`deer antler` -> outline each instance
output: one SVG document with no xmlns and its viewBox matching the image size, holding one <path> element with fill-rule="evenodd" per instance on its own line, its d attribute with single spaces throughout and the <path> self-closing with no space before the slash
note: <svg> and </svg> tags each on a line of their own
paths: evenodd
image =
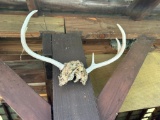
<svg viewBox="0 0 160 120">
<path fill-rule="evenodd" d="M 26 33 L 28 27 L 27 26 L 30 19 L 32 15 L 38 11 L 39 10 L 35 10 L 29 13 L 29 14 L 26 18 L 22 26 L 21 31 L 21 43 L 24 49 L 28 54 L 37 59 L 50 63 L 54 65 L 60 69 L 61 71 L 64 67 L 64 64 L 61 63 L 53 59 L 45 57 L 35 53 L 30 49 L 26 43 L 25 33 Z"/>
<path fill-rule="evenodd" d="M 29 14 L 26 18 L 22 26 L 21 31 L 21 42 L 24 49 L 28 54 L 35 58 L 52 64 L 59 68 L 61 71 L 61 72 L 58 78 L 59 78 L 59 85 L 61 86 L 65 84 L 69 81 L 74 80 L 74 82 L 78 82 L 79 81 L 84 85 L 85 85 L 88 78 L 88 74 L 93 70 L 97 68 L 105 66 L 117 60 L 123 53 L 125 49 L 126 45 L 126 36 L 124 31 L 122 27 L 118 24 L 117 25 L 120 30 L 122 34 L 122 46 L 121 46 L 119 41 L 116 37 L 117 45 L 117 47 L 118 51 L 116 55 L 117 56 L 115 56 L 109 60 L 96 64 L 95 65 L 94 58 L 94 52 L 92 55 L 92 63 L 90 67 L 86 69 L 84 67 L 83 63 L 77 60 L 78 61 L 71 61 L 67 63 L 63 64 L 53 59 L 45 57 L 35 53 L 30 49 L 26 43 L 25 34 L 27 30 L 27 26 L 30 19 L 32 15 L 38 11 L 39 10 L 35 10 L 30 13 Z"/>
<path fill-rule="evenodd" d="M 112 58 L 106 61 L 96 64 L 94 61 L 94 52 L 92 55 L 92 62 L 91 66 L 86 69 L 86 70 L 88 74 L 93 70 L 107 65 L 115 61 L 119 58 L 120 58 L 120 57 L 123 53 L 126 47 L 126 35 L 122 27 L 118 24 L 117 25 L 120 30 L 122 34 L 122 46 L 121 46 L 119 41 L 116 37 L 117 45 L 118 43 L 117 47 L 118 45 L 118 51 L 116 55 L 117 56 L 115 56 Z"/>
</svg>

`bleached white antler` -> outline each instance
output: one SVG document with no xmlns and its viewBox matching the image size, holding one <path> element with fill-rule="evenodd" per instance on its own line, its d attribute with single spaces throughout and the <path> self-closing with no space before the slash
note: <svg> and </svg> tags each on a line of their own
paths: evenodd
<svg viewBox="0 0 160 120">
<path fill-rule="evenodd" d="M 122 34 L 122 47 L 118 39 L 116 38 L 117 43 L 117 47 L 118 51 L 116 55 L 116 56 L 111 59 L 104 62 L 103 62 L 96 64 L 94 61 L 94 54 L 93 52 L 92 59 L 92 63 L 90 67 L 86 69 L 84 67 L 83 63 L 77 60 L 78 61 L 71 61 L 67 63 L 63 64 L 53 59 L 45 57 L 35 53 L 30 49 L 26 43 L 26 40 L 25 35 L 27 30 L 27 26 L 30 19 L 32 15 L 38 11 L 39 10 L 35 10 L 31 12 L 30 12 L 26 18 L 22 26 L 21 31 L 21 42 L 24 49 L 28 54 L 35 58 L 52 64 L 59 68 L 61 71 L 61 72 L 58 78 L 59 78 L 59 85 L 61 86 L 66 84 L 70 81 L 78 82 L 79 81 L 84 85 L 85 85 L 88 78 L 88 74 L 93 70 L 97 68 L 105 66 L 117 60 L 123 53 L 126 47 L 126 36 L 124 31 L 122 27 L 118 24 L 117 25 L 120 30 Z"/>
<path fill-rule="evenodd" d="M 123 53 L 126 47 L 126 35 L 122 27 L 118 24 L 117 25 L 120 30 L 122 34 L 122 47 L 120 44 L 119 40 L 116 38 L 117 43 L 118 45 L 117 44 L 118 48 L 117 46 L 118 51 L 116 55 L 117 56 L 115 56 L 112 58 L 106 61 L 96 64 L 94 61 L 94 52 L 92 55 L 92 61 L 91 66 L 86 69 L 86 70 L 88 74 L 93 70 L 107 65 L 115 61 L 119 58 L 120 58 L 120 57 Z"/>
<path fill-rule="evenodd" d="M 30 49 L 26 43 L 26 41 L 25 34 L 27 30 L 27 26 L 29 21 L 31 17 L 34 13 L 38 12 L 38 10 L 33 10 L 35 11 L 30 12 L 26 18 L 22 26 L 21 31 L 21 42 L 24 49 L 28 54 L 37 59 L 50 63 L 54 65 L 60 69 L 61 71 L 64 67 L 64 64 L 61 63 L 53 59 L 45 57 L 35 53 Z"/>
</svg>

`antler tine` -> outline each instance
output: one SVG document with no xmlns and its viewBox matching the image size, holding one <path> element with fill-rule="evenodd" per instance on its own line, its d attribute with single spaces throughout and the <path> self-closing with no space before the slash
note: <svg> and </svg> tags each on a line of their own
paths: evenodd
<svg viewBox="0 0 160 120">
<path fill-rule="evenodd" d="M 26 18 L 22 26 L 21 31 L 21 43 L 24 49 L 28 54 L 37 59 L 50 63 L 54 65 L 60 69 L 61 71 L 64 67 L 65 66 L 61 63 L 53 59 L 42 56 L 33 52 L 28 46 L 26 42 L 25 34 L 27 30 L 27 26 L 30 19 L 32 15 L 38 11 L 39 10 L 35 10 L 31 12 L 30 12 Z"/>
<path fill-rule="evenodd" d="M 116 37 L 117 47 L 117 52 L 118 54 L 121 48 L 121 45 L 118 39 Z"/>
<path fill-rule="evenodd" d="M 119 45 L 117 45 L 118 49 L 118 51 L 116 55 L 117 56 L 115 56 L 112 58 L 106 61 L 96 64 L 95 65 L 94 58 L 94 52 L 92 55 L 92 62 L 91 66 L 86 69 L 86 70 L 88 74 L 93 70 L 97 68 L 105 66 L 117 60 L 123 53 L 126 47 L 126 36 L 125 32 L 122 27 L 118 24 L 117 25 L 121 32 L 122 36 L 122 46 L 121 46 L 119 41 L 116 37 L 117 44 Z"/>
</svg>

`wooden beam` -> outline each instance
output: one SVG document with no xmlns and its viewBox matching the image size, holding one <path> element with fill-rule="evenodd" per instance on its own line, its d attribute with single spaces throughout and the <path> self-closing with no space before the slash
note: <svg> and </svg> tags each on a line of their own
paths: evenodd
<svg viewBox="0 0 160 120">
<path fill-rule="evenodd" d="M 53 67 L 53 105 L 54 119 L 57 120 L 100 120 L 99 115 L 97 108 L 96 101 L 95 103 L 95 98 L 92 87 L 89 78 L 85 86 L 78 82 L 78 83 L 69 82 L 68 84 L 61 87 L 59 86 L 58 77 L 60 73 L 59 69 L 54 66 Z M 52 42 L 53 58 L 63 63 L 73 60 L 79 60 L 84 63 L 84 64 L 86 68 L 86 60 L 82 47 L 82 43 L 80 35 L 79 35 L 75 33 L 70 33 L 72 34 L 52 34 Z"/>
<path fill-rule="evenodd" d="M 102 119 L 105 120 L 114 120 L 126 96 L 129 91 L 131 86 L 135 79 L 140 69 L 142 64 L 148 53 L 151 49 L 151 47 L 153 44 L 154 39 L 152 38 L 147 37 L 143 35 L 144 36 L 139 37 L 135 43 L 132 46 L 127 54 L 118 66 L 117 68 L 112 75 L 103 89 L 98 98 L 98 104 Z"/>
<path fill-rule="evenodd" d="M 38 7 L 36 3 L 36 0 L 26 0 L 27 5 L 30 12 L 34 10 L 38 10 Z M 38 13 L 35 13 L 34 16 L 37 17 L 38 15 Z"/>
<path fill-rule="evenodd" d="M 65 17 L 65 21 L 66 33 L 69 33 L 75 31 L 75 32 L 79 32 L 82 34 L 82 38 L 85 39 L 115 39 L 116 37 L 120 39 L 122 38 L 122 36 L 119 30 L 116 25 L 118 19 L 118 23 L 122 26 L 126 33 L 127 39 L 135 39 L 139 36 L 143 34 L 147 34 L 148 35 L 157 38 L 155 39 L 160 39 L 160 33 L 159 28 L 157 25 L 159 24 L 159 20 L 154 19 L 150 20 L 138 21 L 134 21 L 127 18 L 129 17 L 115 16 L 97 17 L 92 17 L 86 16 L 84 17 Z"/>
<path fill-rule="evenodd" d="M 17 74 L 27 83 L 45 82 L 45 76 L 43 66 L 43 62 L 36 60 L 18 60 L 14 61 L 6 61 L 5 64 L 7 64 L 10 68 L 14 70 L 15 73 L 16 71 L 16 75 Z"/>
<path fill-rule="evenodd" d="M 51 31 L 63 33 L 64 31 L 64 20 L 63 18 L 53 17 L 39 16 L 41 17 L 35 17 L 31 18 L 31 19 L 28 25 L 28 29 L 26 34 L 26 38 L 39 38 L 40 36 L 40 32 L 45 31 Z M 26 16 L 18 15 L 0 15 L 1 16 L 0 23 L 0 37 L 4 37 L 5 38 L 9 37 L 14 38 L 19 38 L 20 36 L 20 31 L 23 23 Z"/>
<path fill-rule="evenodd" d="M 128 14 L 132 19 L 136 20 L 140 20 L 144 18 L 145 16 L 149 15 L 152 10 L 160 3 L 160 0 L 146 0 L 148 1 L 144 0 L 136 0 L 129 6 L 127 12 L 128 10 Z"/>
<path fill-rule="evenodd" d="M 160 35 L 159 26 L 156 25 L 159 24 L 159 20 L 154 19 L 150 20 L 138 21 L 134 21 L 127 18 L 129 17 L 115 16 L 93 17 L 89 16 L 85 16 L 81 17 L 81 16 L 74 17 L 65 16 L 49 17 L 45 17 L 45 23 L 44 20 L 44 16 L 40 16 L 35 18 L 31 18 L 31 22 L 29 23 L 28 30 L 26 34 L 27 39 L 28 38 L 39 38 L 40 36 L 41 35 L 39 31 L 51 31 L 64 33 L 64 17 L 65 19 L 65 23 L 66 33 L 68 33 L 73 32 L 73 31 L 82 33 L 82 38 L 85 39 L 91 39 L 89 40 L 98 39 L 113 39 L 117 38 L 121 39 L 121 34 L 119 30 L 116 25 L 118 19 L 118 22 L 124 29 L 126 31 L 127 39 L 134 39 L 138 37 L 138 36 L 142 34 L 146 34 L 155 37 L 156 39 L 160 39 Z M 19 38 L 20 36 L 20 30 L 23 22 L 25 18 L 25 16 L 15 15 L 1 15 L 0 24 L 0 37 L 7 38 Z M 15 49 L 12 50 L 15 51 Z M 102 46 L 97 46 L 100 47 Z"/>
<path fill-rule="evenodd" d="M 49 104 L 37 94 L 17 75 L 14 71 L 7 66 L 4 62 L 0 61 L 0 82 L 0 94 L 7 104 L 13 108 L 23 120 L 51 120 L 51 109 Z"/>
</svg>

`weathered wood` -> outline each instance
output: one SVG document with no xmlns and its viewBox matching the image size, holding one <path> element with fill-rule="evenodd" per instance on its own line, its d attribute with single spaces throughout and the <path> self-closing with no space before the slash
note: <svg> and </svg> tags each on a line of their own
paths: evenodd
<svg viewBox="0 0 160 120">
<path fill-rule="evenodd" d="M 127 95 L 119 112 L 134 111 L 140 109 L 148 108 L 157 107 L 160 105 L 160 100 L 159 102 L 160 97 L 159 95 L 160 91 L 159 86 L 160 80 L 159 82 L 160 74 L 155 71 L 160 71 L 159 63 L 160 59 L 160 51 L 154 51 L 156 50 L 149 52 L 132 86 Z M 117 67 L 118 65 L 123 59 L 125 55 L 125 53 L 122 57 L 113 63 L 104 67 L 100 68 L 95 70 L 90 73 L 90 78 L 92 81 L 92 83 L 94 91 L 96 97 L 99 95 L 102 90 L 104 86 L 108 81 L 111 76 Z M 109 59 L 115 56 L 115 54 L 95 54 L 95 62 L 98 63 Z M 90 65 L 91 63 L 91 57 L 93 55 L 89 54 L 91 55 L 86 55 L 87 64 Z M 144 99 L 142 98 L 148 98 L 148 100 Z"/>
<path fill-rule="evenodd" d="M 94 13 L 101 14 L 123 14 L 125 11 L 127 7 L 127 4 L 129 4 L 124 2 L 110 1 L 108 3 L 108 0 L 99 0 L 98 2 L 94 0 L 89 0 L 81 1 L 79 0 L 75 2 L 75 0 L 66 1 L 68 0 L 60 1 L 54 0 L 50 1 L 46 0 L 48 1 L 42 1 L 40 0 L 39 3 L 41 7 L 41 8 L 44 12 L 46 11 L 50 11 L 67 12 L 72 12 L 77 13 L 75 12 L 82 13 L 89 13 L 96 14 Z M 64 9 L 61 9 L 62 8 Z"/>
<path fill-rule="evenodd" d="M 136 20 L 140 20 L 144 18 L 145 16 L 149 15 L 152 10 L 160 3 L 160 0 L 146 0 L 148 1 L 144 0 L 136 0 L 129 6 L 127 12 L 128 10 L 128 14 L 132 19 Z"/>
<path fill-rule="evenodd" d="M 23 69 L 25 70 L 20 69 L 22 70 L 16 70 L 12 69 L 27 83 L 34 83 L 41 82 L 45 82 L 45 74 L 44 70 L 40 69 L 42 70 L 33 70 L 35 69 L 31 70 L 27 70 Z"/>
<path fill-rule="evenodd" d="M 19 54 L 19 59 L 17 60 L 20 60 L 20 56 L 21 56 L 21 60 L 25 60 L 23 59 L 23 55 L 28 55 L 23 49 L 19 38 L 13 39 L 15 38 L 10 38 L 6 39 L 4 38 L 0 40 L 0 54 L 12 54 L 16 55 L 14 54 Z M 41 54 L 42 48 L 42 41 L 38 38 L 39 39 L 35 38 L 33 39 L 27 39 L 27 43 L 30 48 L 35 52 Z"/>
<path fill-rule="evenodd" d="M 74 14 L 74 16 L 76 12 L 84 14 L 89 13 L 91 13 L 91 15 L 96 14 L 94 13 L 106 15 L 107 14 L 111 15 L 116 14 L 123 14 L 125 13 L 127 8 L 129 5 L 133 0 L 119 0 L 121 1 L 113 0 L 99 0 L 98 2 L 95 0 L 87 0 L 83 1 L 77 0 L 76 2 L 73 0 L 68 1 L 66 0 L 62 1 L 52 0 L 44 0 L 46 1 L 40 0 L 35 0 L 37 4 L 40 9 L 40 14 L 43 15 L 43 14 L 48 15 L 55 15 L 55 12 L 59 12 L 57 14 L 63 13 L 68 12 L 66 13 Z M 6 13 L 15 14 L 19 12 L 25 11 L 26 13 L 27 9 L 27 5 L 25 0 L 17 0 L 11 1 L 0 0 L 0 7 L 1 11 L 0 12 L 4 12 L 5 11 Z M 155 14 L 155 13 L 156 12 L 152 13 Z M 158 11 L 159 13 L 159 8 Z"/>
<path fill-rule="evenodd" d="M 43 67 L 43 62 L 36 60 L 21 60 L 23 61 L 18 60 L 16 61 L 6 61 L 5 63 L 15 72 L 27 83 L 45 82 L 45 73 Z"/>
<path fill-rule="evenodd" d="M 159 20 L 154 19 L 150 20 L 136 21 L 131 20 L 125 17 L 119 16 L 109 16 L 105 17 L 65 17 L 66 33 L 69 33 L 74 31 L 79 32 L 83 33 L 82 34 L 83 39 L 115 39 L 116 37 L 120 39 L 122 38 L 122 36 L 117 26 L 116 27 L 117 22 L 123 27 L 126 33 L 127 37 L 127 39 L 134 39 L 143 34 L 146 34 L 156 38 L 157 39 L 159 39 L 160 37 L 160 33 L 158 23 L 159 25 Z"/>
<path fill-rule="evenodd" d="M 43 32 L 42 35 L 42 41 L 43 51 L 43 55 L 46 56 L 52 56 L 52 37 L 51 33 L 49 33 Z"/>
<path fill-rule="evenodd" d="M 21 60 L 29 59 L 30 57 L 30 61 L 32 59 L 34 59 L 26 53 L 23 49 L 21 44 L 19 38 L 13 39 L 9 38 L 3 39 L 5 38 L 1 38 L 0 43 L 0 59 L 1 59 L 5 61 L 20 60 L 20 56 L 21 56 Z M 83 42 L 83 47 L 85 54 L 90 54 L 94 52 L 95 53 L 101 54 L 116 53 L 117 51 L 116 49 L 112 48 L 111 44 L 109 43 L 112 42 L 108 39 L 94 39 L 96 40 L 90 39 L 84 39 Z M 45 51 L 42 48 L 42 43 L 41 39 L 33 38 L 31 39 L 27 39 L 28 46 L 35 52 L 39 54 L 42 54 L 42 51 Z M 154 44 L 154 47 L 158 49 L 160 49 L 160 39 L 157 39 Z M 49 56 L 51 55 L 46 55 Z"/>
<path fill-rule="evenodd" d="M 28 29 L 26 35 L 27 39 L 28 38 L 40 37 L 40 31 L 47 31 L 62 32 L 63 34 L 64 30 L 64 22 L 63 18 L 54 17 L 50 17 L 42 16 L 40 17 L 35 17 L 31 18 L 31 19 L 28 25 Z M 0 37 L 12 37 L 19 38 L 20 36 L 20 30 L 22 26 L 22 22 L 23 23 L 26 16 L 14 15 L 0 15 L 1 16 L 0 23 Z"/>
<path fill-rule="evenodd" d="M 53 67 L 53 105 L 54 119 L 57 120 L 99 120 L 99 116 L 96 103 L 95 100 L 92 87 L 90 81 L 89 79 L 84 87 L 80 82 L 77 83 L 69 82 L 67 85 L 60 87 L 58 81 L 58 76 L 60 73 L 59 69 L 54 66 Z M 70 34 L 53 34 L 52 37 L 53 58 L 63 63 L 66 62 L 73 60 L 79 60 L 84 63 L 85 67 L 86 67 L 85 57 L 83 51 L 82 47 L 82 43 L 79 35 L 74 33 Z"/>
<path fill-rule="evenodd" d="M 34 10 L 38 10 L 38 7 L 35 0 L 26 0 L 27 5 L 30 12 Z M 37 17 L 38 15 L 38 13 L 36 13 L 33 15 Z"/>
<path fill-rule="evenodd" d="M 9 106 L 11 106 L 18 114 L 23 120 L 51 120 L 51 110 L 50 105 L 37 94 L 22 80 L 19 76 L 4 63 L 1 60 L 0 63 L 0 85 L 0 94 Z"/>
<path fill-rule="evenodd" d="M 46 22 L 47 26 L 47 30 L 50 31 L 60 32 L 64 33 L 64 22 L 63 17 L 65 18 L 65 22 L 66 32 L 69 33 L 74 31 L 79 32 L 83 33 L 82 34 L 83 39 L 114 39 L 117 37 L 121 39 L 121 34 L 116 25 L 118 19 L 118 23 L 123 27 L 126 32 L 127 36 L 127 39 L 134 39 L 138 37 L 139 35 L 144 34 L 150 35 L 156 38 L 156 39 L 160 39 L 160 35 L 159 26 L 156 24 L 160 24 L 158 19 L 151 19 L 140 21 L 135 21 L 128 19 L 128 17 L 117 16 L 91 17 L 86 16 L 82 17 L 69 17 L 63 16 L 61 17 L 41 17 L 35 18 L 31 18 L 31 23 L 30 21 L 28 31 L 25 37 L 30 38 L 35 38 L 40 37 L 40 35 L 39 31 L 45 31 L 46 29 L 44 18 Z M 15 15 L 17 16 L 5 15 L 1 15 L 0 26 L 0 37 L 4 37 L 4 38 L 8 37 L 12 37 L 19 38 L 20 36 L 19 34 L 21 26 L 25 17 L 26 16 L 21 16 Z"/>
<path fill-rule="evenodd" d="M 41 94 L 46 94 L 46 86 L 30 86 L 36 93 L 40 95 Z"/>
<path fill-rule="evenodd" d="M 38 60 L 18 60 L 16 61 L 6 61 L 5 63 L 9 66 L 11 66 L 9 67 L 15 70 L 15 71 L 18 70 L 40 70 L 41 69 L 42 71 L 43 67 L 43 62 Z"/>
<path fill-rule="evenodd" d="M 131 48 L 125 57 L 118 66 L 105 86 L 100 94 L 98 98 L 98 106 L 103 120 L 114 120 L 126 96 L 139 71 L 144 60 L 147 55 L 147 54 L 151 49 L 154 39 L 144 36 L 142 36 L 138 38 L 138 39 Z"/>
</svg>

